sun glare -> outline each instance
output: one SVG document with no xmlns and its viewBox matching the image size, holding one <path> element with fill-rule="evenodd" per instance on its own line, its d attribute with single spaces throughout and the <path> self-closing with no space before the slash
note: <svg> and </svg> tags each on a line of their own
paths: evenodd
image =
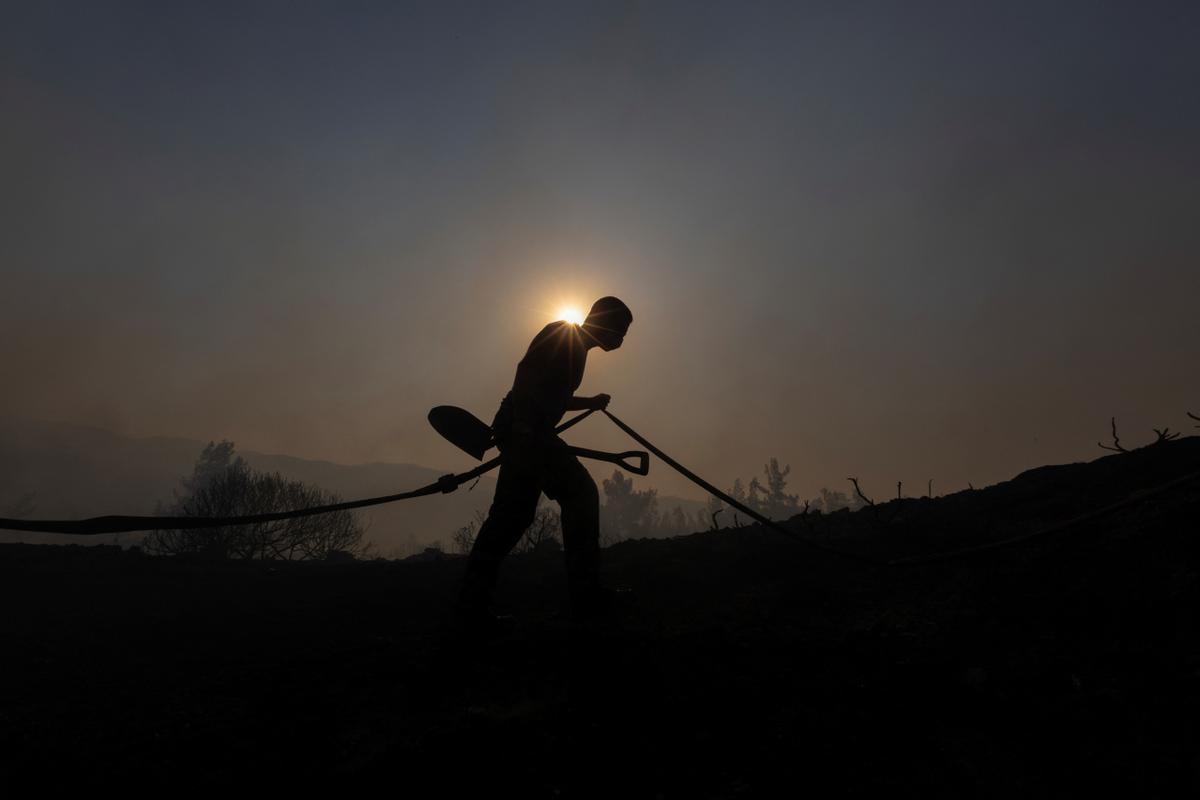
<svg viewBox="0 0 1200 800">
<path fill-rule="evenodd" d="M 576 307 L 565 306 L 560 308 L 556 315 L 558 319 L 564 320 L 580 326 L 584 321 L 584 314 Z"/>
</svg>

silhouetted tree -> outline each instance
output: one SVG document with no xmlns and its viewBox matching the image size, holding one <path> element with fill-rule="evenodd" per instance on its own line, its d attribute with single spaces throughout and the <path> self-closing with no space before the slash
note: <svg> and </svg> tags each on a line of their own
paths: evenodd
<svg viewBox="0 0 1200 800">
<path fill-rule="evenodd" d="M 714 529 L 721 527 L 721 522 L 718 515 L 726 512 L 724 502 L 715 496 L 710 496 L 704 509 L 698 513 L 702 515 L 702 519 L 697 520 L 702 523 L 698 530 L 702 530 L 711 528 Z"/>
<path fill-rule="evenodd" d="M 369 549 L 361 542 L 365 530 L 353 512 L 342 511 L 272 522 L 191 530 L 155 530 L 143 540 L 146 551 L 159 554 L 202 554 L 217 558 L 297 559 L 324 559 L 340 554 L 362 555 Z M 174 501 L 168 506 L 159 505 L 157 514 L 172 516 L 224 517 L 278 512 L 340 502 L 339 496 L 303 482 L 285 479 L 278 473 L 265 473 L 252 470 L 240 456 L 233 458 L 233 442 L 223 441 L 218 444 L 210 442 L 201 453 L 190 476 L 180 480 L 182 492 L 176 491 Z"/>
<path fill-rule="evenodd" d="M 605 540 L 610 542 L 629 537 L 640 537 L 652 535 L 658 523 L 657 489 L 634 490 L 632 479 L 627 478 L 618 470 L 614 470 L 612 478 L 603 480 L 605 502 L 601 509 L 601 527 Z"/>
<path fill-rule="evenodd" d="M 691 523 L 689 519 L 680 506 L 676 505 L 669 514 L 664 514 L 663 519 L 671 535 L 678 535 L 690 533 Z"/>
<path fill-rule="evenodd" d="M 790 465 L 780 469 L 778 460 L 772 457 L 764 467 L 765 485 L 756 478 L 751 479 L 747 493 L 746 505 L 771 519 L 785 519 L 802 511 L 798 495 L 786 493 L 787 476 L 790 472 Z"/>
<path fill-rule="evenodd" d="M 728 493 L 735 501 L 744 505 L 749 505 L 746 489 L 741 479 L 737 477 Z"/>
<path fill-rule="evenodd" d="M 852 511 L 856 510 L 862 506 L 863 502 L 857 495 L 852 497 L 841 491 L 828 489 L 823 487 L 819 492 L 819 496 L 813 499 L 810 504 L 811 509 L 816 512 L 831 513 L 846 508 Z"/>
<path fill-rule="evenodd" d="M 677 505 L 667 511 L 661 512 L 654 527 L 657 535 L 665 537 L 673 536 L 691 532 L 693 528 L 693 520 L 691 516 L 685 513 L 681 507 Z"/>
</svg>

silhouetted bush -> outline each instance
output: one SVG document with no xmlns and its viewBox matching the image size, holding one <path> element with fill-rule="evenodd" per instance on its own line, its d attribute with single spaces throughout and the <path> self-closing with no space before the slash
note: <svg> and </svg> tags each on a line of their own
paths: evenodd
<svg viewBox="0 0 1200 800">
<path fill-rule="evenodd" d="M 537 510 L 533 521 L 514 550 L 518 553 L 553 551 L 562 551 L 562 537 L 561 516 L 559 511 L 548 505 L 542 505 Z"/>
<path fill-rule="evenodd" d="M 486 519 L 486 512 L 476 510 L 475 519 L 454 531 L 451 537 L 452 548 L 455 553 L 466 555 L 471 552 L 479 528 Z"/>
<path fill-rule="evenodd" d="M 193 554 L 216 558 L 279 559 L 289 560 L 343 558 L 364 555 L 369 547 L 361 542 L 365 530 L 352 511 L 330 513 L 263 523 L 189 530 L 156 530 L 147 535 L 143 545 L 149 553 L 174 555 Z M 173 516 L 228 517 L 278 512 L 340 502 L 340 496 L 304 482 L 286 479 L 278 474 L 253 471 L 241 457 L 233 457 L 234 443 L 223 441 L 205 446 L 195 465 L 192 476 L 181 479 L 182 492 L 176 492 L 174 502 L 165 507 L 160 504 L 157 514 Z"/>
<path fill-rule="evenodd" d="M 547 504 L 543 504 L 538 507 L 533 521 L 524 533 L 512 552 L 517 553 L 552 551 L 560 551 L 562 547 L 561 516 L 559 512 Z M 475 519 L 451 533 L 451 541 L 454 552 L 465 555 L 470 553 L 479 530 L 488 517 L 483 511 L 476 511 Z"/>
</svg>

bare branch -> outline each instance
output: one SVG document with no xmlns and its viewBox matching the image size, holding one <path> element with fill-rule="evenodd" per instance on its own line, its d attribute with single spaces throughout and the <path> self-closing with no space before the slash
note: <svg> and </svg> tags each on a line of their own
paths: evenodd
<svg viewBox="0 0 1200 800">
<path fill-rule="evenodd" d="M 1160 443 L 1178 438 L 1180 434 L 1178 432 L 1174 433 L 1170 433 L 1169 427 L 1164 427 L 1164 429 L 1153 428 L 1153 429 L 1157 436 L 1154 444 Z"/>
<path fill-rule="evenodd" d="M 1113 446 L 1107 446 L 1098 442 L 1098 446 L 1102 449 L 1114 452 L 1119 452 L 1123 453 L 1128 452 L 1120 443 L 1115 422 L 1115 416 L 1111 418 L 1111 425 L 1113 442 Z"/>
<path fill-rule="evenodd" d="M 875 505 L 874 501 L 867 497 L 862 491 L 856 478 L 852 477 L 848 477 L 847 480 L 853 484 L 858 497 L 859 497 L 869 506 L 873 506 Z"/>
<path fill-rule="evenodd" d="M 1158 444 L 1176 439 L 1181 435 L 1179 432 L 1171 432 L 1169 426 L 1162 429 L 1152 428 L 1157 438 L 1150 444 Z M 1109 446 L 1099 443 L 1098 444 L 1101 448 L 1109 451 L 1125 453 L 1129 451 L 1121 445 L 1117 434 L 1115 422 L 1115 416 L 1111 421 L 1112 426 L 1113 444 Z M 1200 418 L 1190 412 L 1186 412 L 1190 418 L 1200 420 Z"/>
</svg>

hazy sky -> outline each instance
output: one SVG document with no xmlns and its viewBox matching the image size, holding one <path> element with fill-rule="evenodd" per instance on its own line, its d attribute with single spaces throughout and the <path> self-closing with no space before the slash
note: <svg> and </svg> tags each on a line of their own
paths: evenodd
<svg viewBox="0 0 1200 800">
<path fill-rule="evenodd" d="M 1127 445 L 1147 441 L 1152 426 L 1191 427 L 1183 412 L 1200 409 L 1200 4 L 1011 2 L 988 3 L 235 3 L 4 2 L 0 38 L 0 341 L 2 414 L 94 424 L 124 433 L 234 439 L 243 448 L 345 462 L 402 461 L 456 469 L 471 463 L 429 429 L 424 415 L 434 404 L 461 404 L 489 421 L 529 340 L 565 301 L 584 307 L 604 293 L 624 298 L 636 317 L 621 350 L 591 353 L 581 393 L 609 392 L 614 412 L 720 486 L 756 473 L 771 455 L 792 465 L 793 488 L 806 495 L 855 475 L 877 496 L 894 492 L 895 482 L 942 491 L 999 481 L 1034 465 L 1094 458 L 1115 413 Z M 625 450 L 624 437 L 600 417 L 571 432 L 578 444 Z M 699 497 L 699 492 L 657 463 L 649 481 L 664 492 Z"/>
</svg>

